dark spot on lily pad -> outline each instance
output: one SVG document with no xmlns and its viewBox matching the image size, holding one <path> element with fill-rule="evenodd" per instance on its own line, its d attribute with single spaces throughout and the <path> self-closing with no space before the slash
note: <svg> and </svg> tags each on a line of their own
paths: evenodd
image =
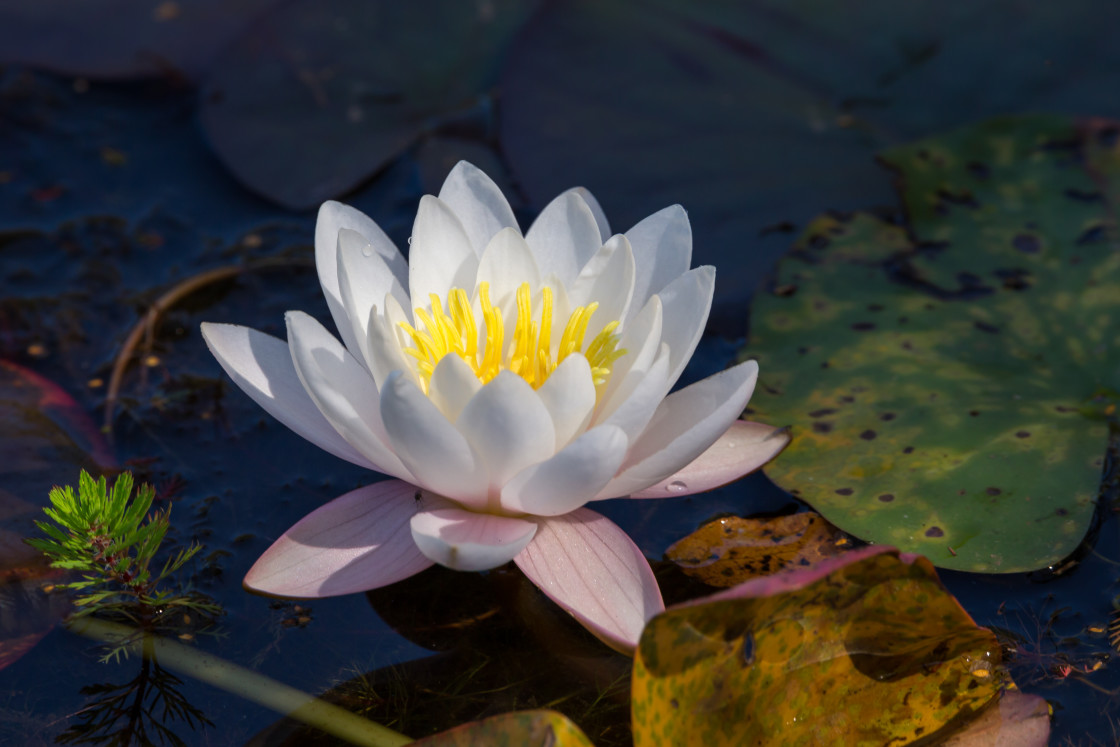
<svg viewBox="0 0 1120 747">
<path fill-rule="evenodd" d="M 875 439 L 877 435 L 875 431 L 870 429 L 868 429 L 859 434 L 861 439 L 870 441 Z"/>
<path fill-rule="evenodd" d="M 1002 490 L 997 487 L 986 487 L 986 493 L 991 496 L 997 496 L 1002 494 Z"/>
<path fill-rule="evenodd" d="M 852 488 L 839 488 L 834 491 L 837 495 L 846 496 L 850 496 L 854 492 Z"/>
<path fill-rule="evenodd" d="M 1069 513 L 1068 509 L 1064 508 L 1065 507 L 1061 507 L 1056 510 L 1056 515 L 1061 516 L 1067 516 Z"/>
<path fill-rule="evenodd" d="M 984 180 L 989 178 L 990 174 L 989 168 L 983 163 L 975 161 L 971 161 L 966 166 L 971 175 L 978 179 Z"/>
<path fill-rule="evenodd" d="M 812 418 L 818 418 L 837 413 L 837 410 L 830 408 L 822 408 L 824 409 L 819 409 L 809 412 L 808 415 Z"/>
<path fill-rule="evenodd" d="M 903 449 L 903 453 L 905 454 L 909 454 L 913 453 L 915 449 L 914 448 L 913 446 L 908 446 Z"/>
<path fill-rule="evenodd" d="M 1039 240 L 1034 236 L 1029 234 L 1019 233 L 1012 240 L 1012 244 L 1014 248 L 1024 253 L 1031 254 L 1035 254 L 1039 252 L 1041 247 Z"/>
<path fill-rule="evenodd" d="M 973 322 L 975 328 L 981 331 L 992 334 L 997 334 L 1001 331 L 998 327 L 982 321 L 977 320 Z"/>
<path fill-rule="evenodd" d="M 773 289 L 773 295 L 781 297 L 792 297 L 797 292 L 798 288 L 795 284 L 783 284 L 785 285 L 778 286 Z"/>
<path fill-rule="evenodd" d="M 1081 202 L 1095 203 L 1102 201 L 1102 193 L 1098 191 L 1091 191 L 1081 190 L 1073 188 L 1068 188 L 1063 193 L 1066 197 Z"/>
<path fill-rule="evenodd" d="M 935 526 L 930 528 L 925 532 L 925 536 L 933 538 L 940 537 L 944 536 L 944 531 L 939 527 Z"/>
<path fill-rule="evenodd" d="M 820 364 L 820 368 L 822 369 L 826 369 L 830 367 L 829 361 L 825 361 Z"/>
<path fill-rule="evenodd" d="M 830 243 L 829 239 L 822 235 L 818 234 L 811 237 L 808 242 L 808 246 L 812 249 L 818 250 L 822 250 L 828 247 Z"/>
<path fill-rule="evenodd" d="M 896 418 L 896 414 L 892 412 L 885 412 L 880 415 L 880 420 L 885 421 L 890 421 Z"/>
<path fill-rule="evenodd" d="M 867 331 L 874 330 L 876 325 L 872 322 L 859 322 L 851 324 L 851 329 L 858 331 Z"/>
<path fill-rule="evenodd" d="M 1100 241 L 1104 239 L 1106 235 L 1106 230 L 1103 225 L 1098 224 L 1085 229 L 1076 241 L 1076 245 L 1083 245 Z"/>
<path fill-rule="evenodd" d="M 1025 430 L 1020 430 L 1015 434 L 1017 438 L 1024 439 L 1030 437 L 1031 433 Z"/>
<path fill-rule="evenodd" d="M 878 500 L 882 502 L 890 502 L 894 500 L 895 496 L 890 493 L 885 493 L 878 496 Z"/>
<path fill-rule="evenodd" d="M 850 404 L 855 402 L 855 398 L 847 395 L 845 395 L 838 398 L 841 403 Z"/>
<path fill-rule="evenodd" d="M 867 305 L 867 311 L 876 312 L 881 311 L 885 308 L 883 305 L 876 303 Z"/>
<path fill-rule="evenodd" d="M 814 432 L 823 434 L 831 432 L 833 428 L 833 424 L 825 421 L 817 421 L 812 423 L 812 429 Z"/>
<path fill-rule="evenodd" d="M 969 411 L 969 415 L 973 417 L 977 417 L 980 415 L 980 411 L 975 409 Z"/>
</svg>

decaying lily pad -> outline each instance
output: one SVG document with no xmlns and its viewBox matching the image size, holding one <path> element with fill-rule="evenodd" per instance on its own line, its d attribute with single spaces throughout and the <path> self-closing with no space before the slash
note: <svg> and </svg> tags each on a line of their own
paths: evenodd
<svg viewBox="0 0 1120 747">
<path fill-rule="evenodd" d="M 1052 565 L 1071 552 L 1084 536 L 1094 509 L 1108 433 L 1104 409 L 1094 398 L 1120 386 L 1120 262 L 1112 213 L 1120 194 L 1116 124 L 1081 126 L 1067 119 L 1037 116 L 995 119 L 945 136 L 888 151 L 882 158 L 896 172 L 905 218 L 900 225 L 869 214 L 819 217 L 779 265 L 773 285 L 755 299 L 748 356 L 758 358 L 763 376 L 751 405 L 757 419 L 794 426 L 794 439 L 784 454 L 765 468 L 769 478 L 810 504 L 841 529 L 868 540 L 924 554 L 939 566 L 982 572 L 1018 572 Z"/>
<path fill-rule="evenodd" d="M 705 524 L 696 531 L 669 547 L 665 555 L 688 575 L 710 586 L 728 588 L 759 576 L 768 575 L 792 567 L 806 567 L 827 557 L 833 557 L 851 546 L 851 541 L 817 514 L 806 512 L 796 514 L 767 518 L 720 517 Z"/>
<path fill-rule="evenodd" d="M 759 578 L 689 605 L 673 608 L 652 619 L 643 633 L 633 665 L 633 730 L 637 747 L 668 744 L 738 745 L 743 744 L 823 745 L 842 744 L 905 744 L 953 732 L 995 701 L 1000 691 L 999 646 L 992 632 L 978 627 L 939 582 L 931 564 L 924 558 L 900 555 L 890 548 L 868 547 L 827 560 L 813 567 Z"/>
<path fill-rule="evenodd" d="M 472 747 L 476 745 L 524 745 L 528 747 L 593 747 L 592 743 L 574 723 L 560 713 L 546 710 L 535 710 L 509 713 L 491 717 L 478 722 L 473 722 L 413 743 L 421 747 Z"/>
</svg>

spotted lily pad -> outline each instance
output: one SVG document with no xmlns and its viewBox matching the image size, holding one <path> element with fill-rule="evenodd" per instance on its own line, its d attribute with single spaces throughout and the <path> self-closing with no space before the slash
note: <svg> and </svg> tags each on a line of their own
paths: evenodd
<svg viewBox="0 0 1120 747">
<path fill-rule="evenodd" d="M 938 566 L 980 572 L 1019 572 L 1052 565 L 1073 551 L 1086 533 L 1094 508 L 1108 436 L 1103 395 L 1120 384 L 1120 261 L 1112 213 L 1120 193 L 1116 126 L 1105 123 L 1083 126 L 1062 117 L 999 118 L 940 137 L 887 151 L 881 158 L 896 172 L 904 219 L 895 223 L 870 214 L 819 217 L 780 263 L 773 284 L 755 298 L 748 356 L 758 358 L 763 378 L 751 404 L 757 419 L 794 426 L 791 446 L 765 470 L 771 479 L 812 505 L 832 523 L 861 538 L 924 554 Z"/>
<path fill-rule="evenodd" d="M 939 582 L 931 564 L 922 557 L 901 556 L 890 548 L 872 547 L 850 552 L 808 568 L 759 578 L 700 601 L 666 611 L 649 621 L 639 644 L 633 672 L 633 727 L 636 747 L 669 744 L 740 745 L 905 744 L 953 732 L 996 700 L 1000 689 L 998 644 L 992 632 L 978 627 Z"/>
<path fill-rule="evenodd" d="M 710 586 L 728 588 L 759 576 L 767 575 L 789 568 L 806 567 L 827 557 L 835 556 L 851 545 L 851 540 L 845 537 L 816 513 L 807 512 L 766 518 L 721 517 L 706 523 L 696 531 L 669 547 L 665 555 L 686 574 Z"/>
<path fill-rule="evenodd" d="M 523 745 L 527 747 L 593 747 L 592 743 L 574 723 L 560 713 L 546 710 L 534 710 L 503 714 L 463 725 L 450 730 L 415 742 L 416 747 L 472 747 L 476 745 Z"/>
</svg>

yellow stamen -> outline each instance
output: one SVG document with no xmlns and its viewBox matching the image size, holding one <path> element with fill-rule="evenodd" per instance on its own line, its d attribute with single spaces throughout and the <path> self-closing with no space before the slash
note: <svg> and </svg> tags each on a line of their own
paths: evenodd
<svg viewBox="0 0 1120 747">
<path fill-rule="evenodd" d="M 612 321 L 601 330 L 584 350 L 584 342 L 591 317 L 598 307 L 598 303 L 576 308 L 571 314 L 554 352 L 551 342 L 553 315 L 553 294 L 551 288 L 542 287 L 540 321 L 533 321 L 531 289 L 528 283 L 521 283 L 515 294 L 517 313 L 508 358 L 504 346 L 504 324 L 501 310 L 492 305 L 489 295 L 489 284 L 484 282 L 478 286 L 478 299 L 485 327 L 485 343 L 480 351 L 478 343 L 478 330 L 472 306 L 465 290 L 456 287 L 449 292 L 446 310 L 437 294 L 430 294 L 431 311 L 419 307 L 415 309 L 416 328 L 404 321 L 399 324 L 414 344 L 403 351 L 415 360 L 422 387 L 427 393 L 435 367 L 447 354 L 455 354 L 467 363 L 481 382 L 490 382 L 502 369 L 514 372 L 535 388 L 539 388 L 568 355 L 582 352 L 589 362 L 595 387 L 600 387 L 608 381 L 613 363 L 627 351 L 616 348 L 621 337 L 615 333 L 620 321 Z"/>
</svg>

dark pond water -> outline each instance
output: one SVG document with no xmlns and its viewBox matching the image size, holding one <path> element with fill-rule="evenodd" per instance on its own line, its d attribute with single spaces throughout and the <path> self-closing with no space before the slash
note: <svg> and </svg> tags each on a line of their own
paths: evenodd
<svg viewBox="0 0 1120 747">
<path fill-rule="evenodd" d="M 617 229 L 676 201 L 689 208 L 697 243 L 694 263 L 720 267 L 713 323 L 684 379 L 692 381 L 727 366 L 745 341 L 749 297 L 807 218 L 829 209 L 893 204 L 889 180 L 873 163 L 876 149 L 995 113 L 1044 109 L 1086 115 L 1119 116 L 1116 7 L 1102 3 L 1065 3 L 1059 18 L 1024 2 L 980 3 L 967 13 L 920 3 L 900 17 L 881 2 L 850 13 L 752 4 L 691 12 L 667 0 L 640 14 L 616 3 L 431 4 L 425 12 L 390 11 L 390 3 L 258 3 L 146 3 L 142 15 L 122 8 L 103 35 L 86 33 L 93 20 L 44 2 L 0 13 L 0 188 L 0 356 L 57 383 L 99 424 L 107 418 L 114 457 L 172 503 L 172 545 L 204 544 L 184 579 L 225 606 L 216 636 L 200 635 L 195 646 L 309 692 L 342 687 L 341 702 L 415 737 L 505 710 L 549 705 L 577 720 L 597 745 L 627 744 L 627 659 L 607 651 L 543 600 L 513 569 L 472 575 L 433 570 L 380 592 L 304 603 L 280 602 L 243 592 L 240 578 L 275 537 L 317 505 L 371 480 L 369 474 L 319 451 L 271 420 L 223 375 L 198 334 L 200 321 L 233 321 L 283 337 L 283 312 L 302 308 L 330 324 L 311 262 L 314 208 L 323 198 L 340 197 L 371 215 L 404 248 L 419 196 L 435 192 L 450 166 L 466 157 L 495 177 L 526 224 L 554 193 L 579 182 L 596 192 Z M 1105 633 L 1120 586 L 1114 470 L 1110 467 L 1093 531 L 1073 562 L 1053 570 L 997 577 L 944 572 L 941 578 L 976 620 L 1022 642 L 1009 665 L 1022 690 L 1049 698 L 1055 710 L 1053 744 L 1116 744 L 1120 738 L 1120 680 Z M 49 745 L 74 732 L 98 685 L 126 685 L 142 672 L 138 659 L 103 665 L 89 642 L 56 628 L 26 655 L 0 672 L 0 742 Z M 671 501 L 598 504 L 656 562 L 670 544 L 718 513 L 790 512 L 802 506 L 758 475 L 712 493 Z M 156 718 L 189 745 L 308 743 L 274 713 L 188 679 L 174 685 L 198 718 Z M 22 433 L 0 433 L 2 492 L 39 504 L 54 483 L 74 483 L 86 460 L 72 449 L 44 449 L 45 461 L 20 452 Z M 134 354 L 113 407 L 106 413 L 111 371 L 132 328 L 162 293 L 191 278 L 234 265 L 252 269 L 199 287 L 168 310 Z M 667 566 L 659 569 L 668 601 L 696 592 Z M 158 23 L 182 25 L 170 36 L 145 36 Z M 204 10 L 221 19 L 217 27 L 195 25 Z M 26 515 L 1 518 L 26 529 Z"/>
</svg>

